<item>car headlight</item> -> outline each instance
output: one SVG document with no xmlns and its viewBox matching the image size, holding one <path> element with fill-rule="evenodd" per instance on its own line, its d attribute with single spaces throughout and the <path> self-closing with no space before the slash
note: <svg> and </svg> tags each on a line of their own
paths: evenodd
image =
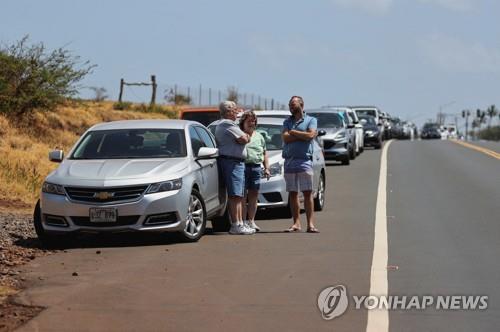
<svg viewBox="0 0 500 332">
<path fill-rule="evenodd" d="M 345 136 L 345 131 L 339 133 L 335 136 L 334 140 L 340 140 L 345 139 L 346 135 Z"/>
<path fill-rule="evenodd" d="M 275 176 L 280 175 L 283 173 L 283 169 L 282 165 L 278 162 L 277 162 L 273 164 L 269 167 L 270 175 L 270 177 L 274 177 Z"/>
<path fill-rule="evenodd" d="M 373 135 L 373 131 L 369 130 L 368 129 L 365 133 L 368 135 L 371 135 L 369 136 Z"/>
<path fill-rule="evenodd" d="M 151 184 L 149 188 L 146 193 L 146 194 L 162 192 L 168 191 L 177 190 L 181 189 L 182 185 L 182 179 L 180 178 L 163 182 L 155 183 Z"/>
<path fill-rule="evenodd" d="M 42 192 L 47 193 L 60 195 L 64 195 L 66 194 L 64 189 L 63 186 L 46 182 L 44 182 L 42 186 Z"/>
</svg>

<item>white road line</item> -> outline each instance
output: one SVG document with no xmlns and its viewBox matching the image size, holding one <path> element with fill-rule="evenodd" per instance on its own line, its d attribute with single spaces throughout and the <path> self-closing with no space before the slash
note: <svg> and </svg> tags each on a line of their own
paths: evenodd
<svg viewBox="0 0 500 332">
<path fill-rule="evenodd" d="M 387 221 L 386 205 L 387 199 L 387 152 L 392 140 L 389 140 L 384 144 L 381 157 L 378 190 L 376 208 L 374 247 L 371 270 L 370 287 L 370 295 L 379 296 L 388 296 L 388 280 L 387 276 L 388 256 Z M 389 312 L 385 309 L 368 310 L 368 318 L 366 331 L 384 332 L 389 330 Z"/>
</svg>

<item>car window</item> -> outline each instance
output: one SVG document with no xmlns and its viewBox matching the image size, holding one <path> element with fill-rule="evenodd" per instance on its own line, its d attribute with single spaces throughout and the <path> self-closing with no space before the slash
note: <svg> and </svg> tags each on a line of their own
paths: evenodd
<svg viewBox="0 0 500 332">
<path fill-rule="evenodd" d="M 184 112 L 182 115 L 182 119 L 187 120 L 196 121 L 206 126 L 215 121 L 219 119 L 220 119 L 220 113 L 217 111 L 210 111 L 204 112 L 199 111 L 195 112 Z"/>
<path fill-rule="evenodd" d="M 199 135 L 199 136 L 203 142 L 205 147 L 215 148 L 215 144 L 211 136 L 205 128 L 198 126 L 194 126 L 195 129 Z"/>
<path fill-rule="evenodd" d="M 191 143 L 193 154 L 195 156 L 197 156 L 200 148 L 205 146 L 205 145 L 203 141 L 196 130 L 194 126 L 189 127 L 189 131 Z"/>
<path fill-rule="evenodd" d="M 282 133 L 283 127 L 278 125 L 258 124 L 257 130 L 263 137 L 266 143 L 266 149 L 269 151 L 277 150 L 281 150 L 283 146 Z"/>
<path fill-rule="evenodd" d="M 88 132 L 80 142 L 76 148 L 70 159 L 119 159 L 142 158 L 169 158 L 182 157 L 186 156 L 185 141 L 184 131 L 177 129 L 121 129 L 117 130 L 100 130 Z"/>
<path fill-rule="evenodd" d="M 322 128 L 343 127 L 342 119 L 341 119 L 340 115 L 336 113 L 319 112 L 317 113 L 309 113 L 307 114 L 316 118 L 318 123 L 318 127 Z"/>
</svg>

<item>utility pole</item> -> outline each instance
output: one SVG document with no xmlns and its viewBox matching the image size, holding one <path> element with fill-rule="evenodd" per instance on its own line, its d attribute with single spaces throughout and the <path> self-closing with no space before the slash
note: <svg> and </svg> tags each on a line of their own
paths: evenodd
<svg viewBox="0 0 500 332">
<path fill-rule="evenodd" d="M 468 120 L 471 113 L 470 114 L 470 110 L 463 110 L 462 113 L 462 117 L 465 118 L 465 140 L 468 141 Z"/>
</svg>

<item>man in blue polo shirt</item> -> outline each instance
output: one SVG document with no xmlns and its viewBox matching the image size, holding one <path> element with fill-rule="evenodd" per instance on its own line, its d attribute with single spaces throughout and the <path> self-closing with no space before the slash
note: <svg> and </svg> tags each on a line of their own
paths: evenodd
<svg viewBox="0 0 500 332">
<path fill-rule="evenodd" d="M 314 224 L 313 185 L 313 169 L 312 165 L 313 149 L 312 141 L 317 135 L 317 119 L 304 113 L 304 103 L 302 97 L 298 96 L 293 96 L 289 102 L 289 108 L 292 115 L 284 121 L 282 134 L 284 145 L 283 150 L 284 166 L 286 189 L 289 193 L 290 203 L 293 220 L 293 225 L 285 231 L 290 232 L 299 232 L 301 229 L 300 218 L 299 191 L 303 193 L 307 222 L 307 232 L 314 233 L 320 233 Z"/>
</svg>

